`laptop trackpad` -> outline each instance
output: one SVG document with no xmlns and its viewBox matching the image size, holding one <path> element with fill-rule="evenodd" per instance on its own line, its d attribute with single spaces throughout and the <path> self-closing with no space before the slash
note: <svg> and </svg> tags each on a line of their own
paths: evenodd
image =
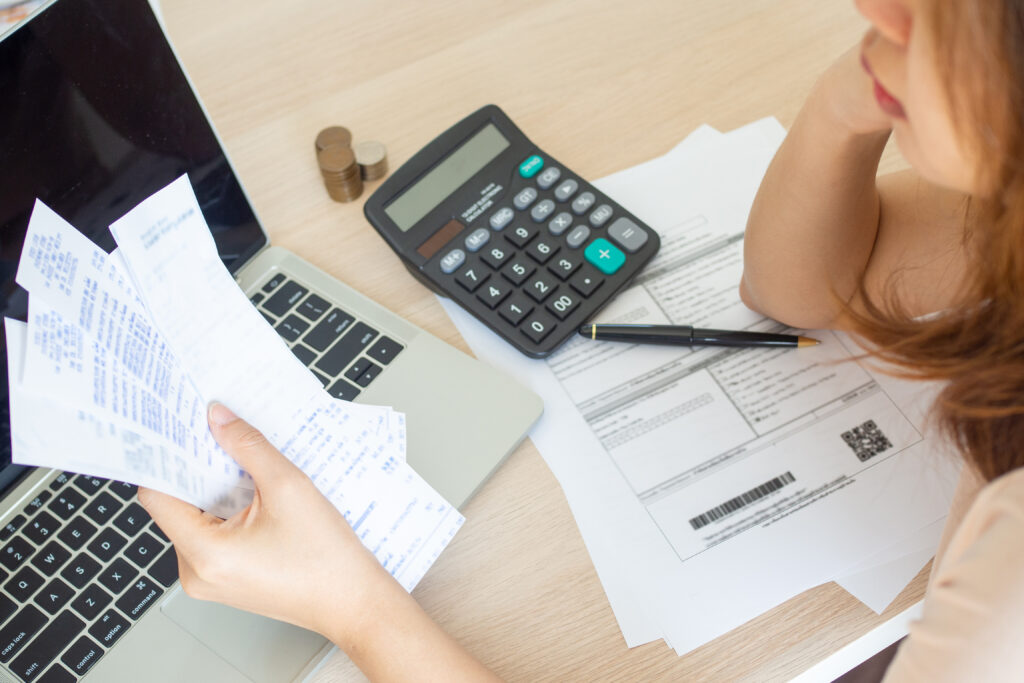
<svg viewBox="0 0 1024 683">
<path fill-rule="evenodd" d="M 161 605 L 162 612 L 175 623 L 255 683 L 278 683 L 294 679 L 327 642 L 321 635 L 300 628 L 214 603 L 194 600 L 180 590 Z"/>
</svg>

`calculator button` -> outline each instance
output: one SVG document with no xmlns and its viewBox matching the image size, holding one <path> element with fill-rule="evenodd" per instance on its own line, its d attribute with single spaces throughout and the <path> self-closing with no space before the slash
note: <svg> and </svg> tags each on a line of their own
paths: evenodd
<svg viewBox="0 0 1024 683">
<path fill-rule="evenodd" d="M 574 195 L 578 189 L 579 185 L 574 179 L 567 179 L 562 182 L 554 192 L 555 198 L 560 202 L 566 201 Z"/>
<path fill-rule="evenodd" d="M 474 265 L 463 270 L 456 277 L 456 281 L 468 291 L 473 292 L 487 279 L 488 275 L 478 266 Z"/>
<path fill-rule="evenodd" d="M 563 255 L 548 264 L 548 268 L 558 277 L 563 281 L 569 278 L 582 264 L 582 260 L 577 257 L 569 255 Z"/>
<path fill-rule="evenodd" d="M 440 269 L 446 274 L 451 274 L 465 262 L 466 256 L 465 252 L 461 249 L 454 249 L 440 259 Z"/>
<path fill-rule="evenodd" d="M 545 199 L 533 207 L 530 214 L 533 220 L 538 223 L 542 222 L 555 210 L 555 205 L 553 201 L 549 199 Z"/>
<path fill-rule="evenodd" d="M 584 296 L 588 297 L 599 288 L 604 280 L 588 266 L 584 266 L 570 281 L 570 286 Z"/>
<path fill-rule="evenodd" d="M 518 210 L 524 210 L 530 206 L 536 199 L 538 195 L 537 190 L 532 187 L 527 187 L 517 194 L 513 200 L 514 207 Z"/>
<path fill-rule="evenodd" d="M 493 309 L 507 297 L 511 291 L 511 287 L 506 284 L 503 280 L 495 278 L 481 288 L 477 294 L 477 298 L 484 302 L 488 307 Z"/>
<path fill-rule="evenodd" d="M 535 241 L 525 251 L 528 255 L 540 264 L 544 264 L 558 251 L 559 247 L 552 241 L 546 238 Z"/>
<path fill-rule="evenodd" d="M 485 250 L 481 255 L 482 260 L 496 270 L 500 268 L 513 252 L 503 245 L 496 245 Z"/>
<path fill-rule="evenodd" d="M 577 249 L 588 240 L 591 234 L 591 231 L 589 227 L 585 225 L 578 225 L 567 235 L 566 240 L 567 245 L 573 249 Z"/>
<path fill-rule="evenodd" d="M 646 231 L 641 228 L 628 218 L 620 217 L 609 227 L 608 234 L 614 241 L 631 253 L 635 252 L 641 248 L 646 242 L 648 238 Z"/>
<path fill-rule="evenodd" d="M 511 208 L 503 207 L 493 214 L 490 218 L 489 223 L 492 229 L 499 231 L 505 228 L 513 219 L 515 215 Z"/>
<path fill-rule="evenodd" d="M 344 380 L 337 380 L 327 391 L 332 397 L 347 401 L 353 401 L 362 391 Z"/>
<path fill-rule="evenodd" d="M 577 308 L 580 303 L 579 297 L 568 290 L 563 289 L 547 302 L 546 308 L 561 320 L 565 320 Z"/>
<path fill-rule="evenodd" d="M 385 365 L 389 364 L 393 358 L 399 354 L 403 348 L 399 343 L 386 336 L 383 336 L 365 353 L 372 358 Z"/>
<path fill-rule="evenodd" d="M 344 333 L 355 320 L 352 316 L 337 308 L 333 308 L 325 318 L 321 321 L 304 337 L 303 341 L 317 351 L 322 352 L 332 343 Z"/>
<path fill-rule="evenodd" d="M 542 311 L 537 311 L 528 318 L 520 328 L 524 334 L 536 343 L 540 343 L 551 331 L 555 327 L 556 323 L 555 319 Z"/>
<path fill-rule="evenodd" d="M 540 171 L 544 164 L 543 159 L 537 155 L 531 155 L 520 164 L 519 169 L 520 175 L 524 178 L 531 178 Z"/>
<path fill-rule="evenodd" d="M 280 336 L 289 342 L 295 342 L 309 327 L 309 323 L 303 320 L 296 315 L 291 314 L 275 328 Z"/>
<path fill-rule="evenodd" d="M 330 306 L 329 302 L 314 294 L 310 294 L 302 303 L 296 311 L 311 321 L 316 321 L 328 310 Z"/>
<path fill-rule="evenodd" d="M 381 373 L 381 367 L 371 362 L 363 373 L 358 378 L 356 381 L 358 385 L 365 388 Z"/>
<path fill-rule="evenodd" d="M 567 212 L 562 212 L 549 222 L 548 227 L 552 235 L 560 235 L 570 227 L 572 223 L 572 216 Z"/>
<path fill-rule="evenodd" d="M 490 238 L 490 232 L 484 228 L 478 228 L 468 235 L 465 239 L 465 244 L 468 250 L 472 252 L 476 252 L 486 244 Z"/>
<path fill-rule="evenodd" d="M 506 238 L 517 247 L 522 248 L 527 244 L 538 234 L 539 230 L 537 227 L 530 225 L 521 225 L 506 234 Z"/>
<path fill-rule="evenodd" d="M 611 218 L 613 211 L 611 207 L 605 203 L 599 206 L 590 214 L 589 219 L 590 224 L 595 227 L 601 227 Z"/>
<path fill-rule="evenodd" d="M 521 283 L 535 271 L 535 266 L 527 260 L 520 257 L 510 262 L 502 269 L 501 274 L 518 287 Z"/>
<path fill-rule="evenodd" d="M 543 302 L 553 291 L 556 288 L 557 282 L 550 274 L 541 272 L 530 280 L 525 288 L 525 293 L 539 303 Z"/>
<path fill-rule="evenodd" d="M 517 293 L 501 304 L 498 310 L 500 316 L 514 326 L 518 325 L 526 315 L 532 311 L 534 307 L 529 301 Z"/>
<path fill-rule="evenodd" d="M 577 197 L 570 206 L 575 214 L 580 215 L 588 211 L 592 207 L 596 200 L 594 194 L 590 192 L 584 192 Z"/>
<path fill-rule="evenodd" d="M 555 184 L 561 176 L 561 170 L 556 167 L 549 167 L 537 176 L 537 185 L 542 189 L 547 190 Z"/>
<path fill-rule="evenodd" d="M 603 273 L 607 275 L 613 274 L 625 263 L 625 256 L 619 249 L 603 238 L 598 238 L 591 243 L 585 250 L 584 255 L 586 259 Z"/>
</svg>

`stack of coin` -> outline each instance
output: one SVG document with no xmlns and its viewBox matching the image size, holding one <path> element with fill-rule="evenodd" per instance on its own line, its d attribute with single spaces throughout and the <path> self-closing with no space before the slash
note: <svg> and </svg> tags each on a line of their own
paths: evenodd
<svg viewBox="0 0 1024 683">
<path fill-rule="evenodd" d="M 315 143 L 317 153 L 321 152 L 329 147 L 337 145 L 344 147 L 350 147 L 352 136 L 350 132 L 347 128 L 340 126 L 332 126 L 322 130 L 317 136 Z"/>
<path fill-rule="evenodd" d="M 340 202 L 348 202 L 357 199 L 362 193 L 363 185 L 359 167 L 353 150 L 347 146 L 336 144 L 326 147 L 317 154 L 318 161 L 327 191 L 331 198 Z"/>
<path fill-rule="evenodd" d="M 355 145 L 354 149 L 356 160 L 360 168 L 361 175 L 363 180 L 370 181 L 384 177 L 388 171 L 386 149 L 382 143 L 374 141 L 367 141 Z"/>
</svg>

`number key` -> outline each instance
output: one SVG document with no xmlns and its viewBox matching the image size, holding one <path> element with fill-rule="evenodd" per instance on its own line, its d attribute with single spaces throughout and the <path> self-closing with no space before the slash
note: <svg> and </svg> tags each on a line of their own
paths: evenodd
<svg viewBox="0 0 1024 683">
<path fill-rule="evenodd" d="M 517 286 L 521 285 L 523 281 L 533 273 L 536 269 L 534 265 L 525 259 L 517 258 L 507 264 L 501 272 L 503 276 Z"/>
<path fill-rule="evenodd" d="M 487 279 L 488 275 L 477 265 L 473 265 L 463 270 L 456 276 L 456 280 L 469 292 L 473 292 Z"/>
<path fill-rule="evenodd" d="M 502 304 L 498 311 L 502 318 L 514 326 L 518 325 L 525 315 L 532 311 L 534 306 L 528 302 L 525 298 L 517 294 L 506 301 Z"/>
<path fill-rule="evenodd" d="M 536 241 L 525 250 L 528 255 L 540 264 L 546 263 L 559 249 L 558 245 L 552 241 L 545 238 Z"/>
<path fill-rule="evenodd" d="M 480 289 L 476 296 L 490 308 L 495 308 L 500 302 L 506 298 L 511 291 L 511 288 L 505 285 L 503 281 L 499 279 L 494 279 Z"/>
<path fill-rule="evenodd" d="M 529 281 L 524 292 L 539 303 L 544 301 L 552 292 L 556 286 L 556 281 L 546 273 L 541 273 Z"/>
<path fill-rule="evenodd" d="M 499 269 L 504 262 L 509 258 L 511 251 L 503 246 L 493 246 L 482 253 L 481 258 L 494 269 Z"/>
<path fill-rule="evenodd" d="M 527 244 L 538 234 L 539 230 L 537 227 L 530 225 L 519 225 L 506 234 L 506 238 L 517 247 L 522 248 Z"/>
<path fill-rule="evenodd" d="M 569 278 L 580 266 L 582 261 L 569 255 L 565 255 L 558 258 L 550 263 L 548 267 L 554 274 L 562 280 Z"/>
<path fill-rule="evenodd" d="M 527 319 L 523 326 L 520 328 L 524 334 L 536 343 L 540 343 L 551 331 L 555 327 L 556 321 L 542 311 L 538 311 Z"/>
<path fill-rule="evenodd" d="M 561 320 L 565 320 L 577 307 L 581 300 L 574 294 L 566 290 L 562 290 L 546 304 L 546 308 Z"/>
</svg>

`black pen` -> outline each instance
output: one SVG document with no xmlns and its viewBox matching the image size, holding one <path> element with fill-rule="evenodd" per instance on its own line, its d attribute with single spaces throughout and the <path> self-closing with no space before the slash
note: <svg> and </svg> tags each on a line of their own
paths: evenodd
<svg viewBox="0 0 1024 683">
<path fill-rule="evenodd" d="M 633 324 L 622 325 L 589 324 L 579 327 L 579 335 L 595 340 L 627 342 L 639 344 L 677 345 L 685 346 L 698 345 L 736 347 L 804 347 L 820 344 L 818 340 L 803 336 L 768 333 L 695 328 L 690 326 Z"/>
</svg>

